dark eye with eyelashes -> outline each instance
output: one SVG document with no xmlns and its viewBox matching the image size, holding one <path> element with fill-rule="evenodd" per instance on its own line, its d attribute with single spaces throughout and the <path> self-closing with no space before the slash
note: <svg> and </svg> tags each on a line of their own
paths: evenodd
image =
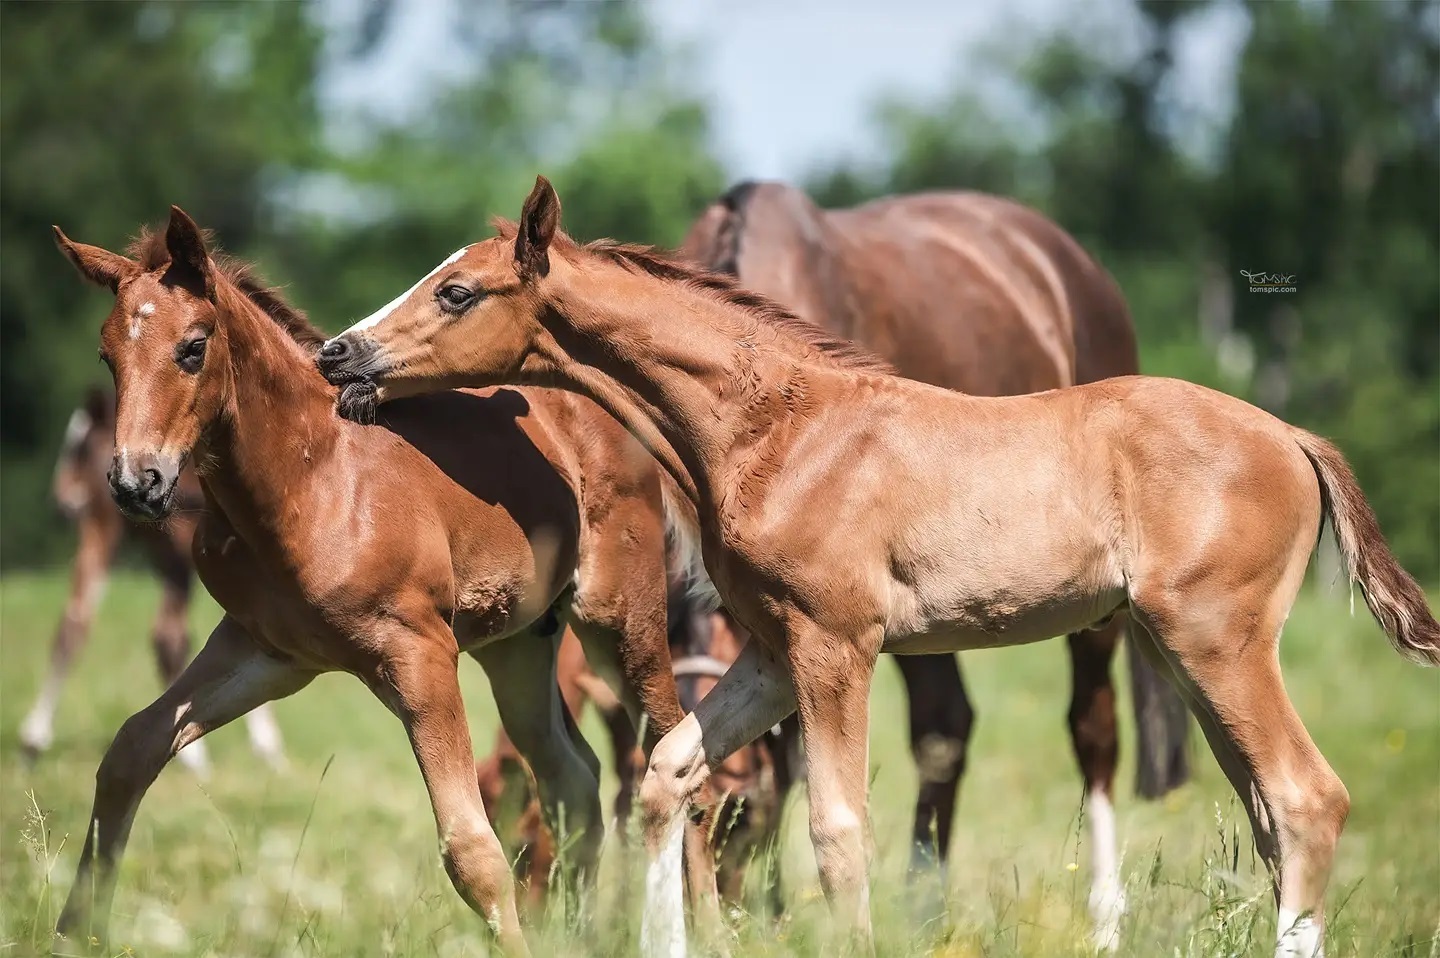
<svg viewBox="0 0 1440 958">
<path fill-rule="evenodd" d="M 462 311 L 470 306 L 479 299 L 479 294 L 463 286 L 453 284 L 449 284 L 440 288 L 435 295 L 438 305 L 447 312 L 457 313 Z"/>
<path fill-rule="evenodd" d="M 198 373 L 203 365 L 208 337 L 202 333 L 187 338 L 178 343 L 175 349 L 175 361 L 182 371 L 191 374 Z"/>
</svg>

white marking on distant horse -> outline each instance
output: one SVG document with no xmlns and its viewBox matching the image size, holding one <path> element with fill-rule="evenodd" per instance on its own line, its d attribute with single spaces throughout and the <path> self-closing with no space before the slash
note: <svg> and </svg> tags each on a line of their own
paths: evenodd
<svg viewBox="0 0 1440 958">
<path fill-rule="evenodd" d="M 268 704 L 259 706 L 245 716 L 252 750 L 276 770 L 284 770 L 287 766 L 281 733 Z"/>
<path fill-rule="evenodd" d="M 446 267 L 457 261 L 469 250 L 470 246 L 466 246 L 457 250 L 436 266 L 406 291 L 375 312 L 348 328 L 345 333 L 356 332 L 371 328 L 378 324 L 409 298 L 417 289 Z"/>
<path fill-rule="evenodd" d="M 1116 830 L 1113 806 L 1108 795 L 1097 788 L 1089 793 L 1087 800 L 1087 814 L 1090 824 L 1092 846 L 1092 882 L 1089 907 L 1094 926 L 1093 939 L 1097 950 L 1113 951 L 1118 949 L 1120 922 L 1126 908 L 1126 898 L 1120 872 L 1116 846 Z"/>
<path fill-rule="evenodd" d="M 153 315 L 156 308 L 153 302 L 145 302 L 135 309 L 133 314 L 129 328 L 129 338 L 132 340 L 138 339 L 141 331 L 141 326 L 142 320 Z"/>
</svg>

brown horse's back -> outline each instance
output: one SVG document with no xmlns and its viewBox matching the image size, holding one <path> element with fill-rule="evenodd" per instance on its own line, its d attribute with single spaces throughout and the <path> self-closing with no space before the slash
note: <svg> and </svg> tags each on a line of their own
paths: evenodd
<svg viewBox="0 0 1440 958">
<path fill-rule="evenodd" d="M 1139 371 L 1134 332 L 1124 300 L 1111 277 L 1061 228 L 1034 210 L 1006 199 L 972 192 L 930 193 L 884 198 L 847 210 L 820 211 L 803 193 L 779 183 L 742 185 L 704 214 L 684 244 L 687 255 L 738 275 L 745 285 L 779 300 L 809 320 L 862 343 L 892 363 L 903 376 L 976 395 L 1012 395 L 1077 384 Z"/>
</svg>

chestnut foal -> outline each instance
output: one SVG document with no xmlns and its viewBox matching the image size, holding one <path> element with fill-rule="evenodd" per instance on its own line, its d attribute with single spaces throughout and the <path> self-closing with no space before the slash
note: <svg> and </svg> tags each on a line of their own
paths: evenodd
<svg viewBox="0 0 1440 958">
<path fill-rule="evenodd" d="M 460 651 L 475 657 L 491 678 L 500 717 L 536 774 L 551 826 L 577 838 L 575 857 L 581 876 L 592 876 L 602 833 L 596 759 L 570 721 L 553 678 L 561 630 L 568 621 L 638 724 L 643 709 L 651 742 L 680 721 L 665 635 L 665 548 L 659 472 L 637 444 L 593 403 L 560 391 L 503 389 L 448 393 L 384 409 L 380 426 L 361 426 L 336 416 L 336 392 L 313 368 L 321 334 L 240 266 L 212 259 L 201 231 L 176 207 L 165 233 L 137 240 L 131 258 L 71 241 L 56 229 L 59 246 L 88 280 L 111 288 L 117 299 L 101 330 L 102 356 L 115 376 L 118 406 L 111 492 L 126 514 L 152 522 L 170 513 L 183 464 L 193 460 L 206 501 L 194 549 L 201 579 L 227 612 L 193 662 L 155 703 L 125 722 L 99 767 L 91 825 L 59 926 L 63 933 L 102 934 L 113 895 L 116 868 L 139 800 L 178 749 L 265 702 L 294 693 L 326 670 L 354 673 L 403 722 L 429 793 L 446 869 L 462 898 L 491 924 L 505 949 L 525 952 L 509 867 L 481 804 L 456 669 Z"/>
<path fill-rule="evenodd" d="M 52 495 L 62 514 L 76 524 L 78 542 L 72 569 L 70 596 L 53 641 L 49 669 L 38 696 L 18 732 L 25 758 L 35 761 L 52 743 L 54 719 L 64 681 L 87 639 L 119 541 L 129 532 L 142 542 L 162 587 L 161 605 L 152 632 L 152 644 L 162 684 L 168 687 L 180 674 L 189 658 L 191 643 L 187 622 L 194 568 L 190 550 L 202 502 L 198 480 L 192 469 L 183 470 L 177 485 L 175 514 L 163 525 L 128 522 L 108 494 L 106 474 L 114 455 L 114 396 L 109 391 L 91 387 L 82 405 L 71 412 L 52 481 Z M 245 716 L 252 749 L 276 771 L 286 767 L 282 738 L 269 706 L 259 707 Z M 176 758 L 201 775 L 208 765 L 203 741 L 197 741 L 179 752 Z"/>
<path fill-rule="evenodd" d="M 1181 690 L 1249 814 L 1258 852 L 1272 872 L 1279 912 L 1276 954 L 1314 956 L 1323 952 L 1323 897 L 1350 799 L 1289 703 L 1278 667 L 1277 644 L 1323 520 L 1330 518 L 1354 581 L 1396 650 L 1419 664 L 1440 665 L 1440 627 L 1415 580 L 1397 564 L 1344 457 L 1326 441 L 1232 397 L 1181 381 L 1137 376 L 1017 397 L 976 398 L 888 375 L 869 357 L 724 279 L 643 249 L 603 242 L 579 246 L 559 232 L 559 200 L 542 177 L 524 205 L 520 223 L 451 257 L 397 304 L 321 347 L 321 365 L 332 379 L 374 381 L 383 400 L 461 383 L 546 382 L 590 396 L 645 442 L 697 509 L 703 561 L 720 596 L 754 637 L 713 691 L 654 750 L 641 795 L 650 863 L 642 942 L 648 954 L 683 954 L 682 825 L 696 790 L 724 757 L 797 708 L 806 749 L 811 831 L 822 883 L 837 919 L 869 947 L 868 694 L 877 655 L 1006 646 L 1068 633 L 1128 610 L 1136 640 Z"/>
</svg>

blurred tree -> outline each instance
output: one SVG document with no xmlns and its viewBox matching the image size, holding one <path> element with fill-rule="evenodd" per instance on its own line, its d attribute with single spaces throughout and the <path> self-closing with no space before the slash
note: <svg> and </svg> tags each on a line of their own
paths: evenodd
<svg viewBox="0 0 1440 958">
<path fill-rule="evenodd" d="M 96 328 L 107 307 L 103 296 L 86 290 L 54 248 L 49 226 L 57 222 L 78 239 L 117 248 L 139 224 L 163 217 L 170 203 L 179 203 L 242 250 L 266 227 L 266 186 L 314 157 L 316 120 L 310 92 L 317 49 L 316 35 L 299 4 L 239 6 L 113 3 L 105 4 L 7 4 L 0 39 L 0 139 L 5 147 L 0 172 L 0 450 L 4 460 L 3 561 L 43 557 L 45 540 L 54 533 L 36 502 L 45 501 L 44 483 L 62 423 L 82 383 L 104 378 L 95 356 Z"/>
<path fill-rule="evenodd" d="M 85 289 L 53 247 L 49 224 L 59 223 L 76 239 L 119 248 L 140 223 L 161 221 L 170 202 L 182 205 L 234 252 L 255 260 L 325 327 L 337 328 L 390 298 L 462 242 L 488 235 L 491 214 L 515 215 L 537 172 L 549 172 L 567 197 L 566 226 L 582 236 L 609 234 L 649 242 L 676 243 L 696 210 L 723 188 L 722 174 L 710 151 L 707 117 L 635 3 L 458 3 L 450 26 L 465 54 L 459 77 L 417 94 L 424 102 L 399 121 L 361 115 L 347 137 L 327 136 L 332 118 L 319 102 L 326 44 L 346 64 L 366 64 L 407 11 L 394 0 L 367 0 L 351 37 L 326 37 L 303 4 L 7 4 L 0 39 L 0 422 L 0 563 L 35 563 L 54 559 L 64 528 L 41 504 L 62 425 L 83 383 L 107 378 L 96 359 L 96 329 L 108 306 L 107 296 Z"/>
</svg>

